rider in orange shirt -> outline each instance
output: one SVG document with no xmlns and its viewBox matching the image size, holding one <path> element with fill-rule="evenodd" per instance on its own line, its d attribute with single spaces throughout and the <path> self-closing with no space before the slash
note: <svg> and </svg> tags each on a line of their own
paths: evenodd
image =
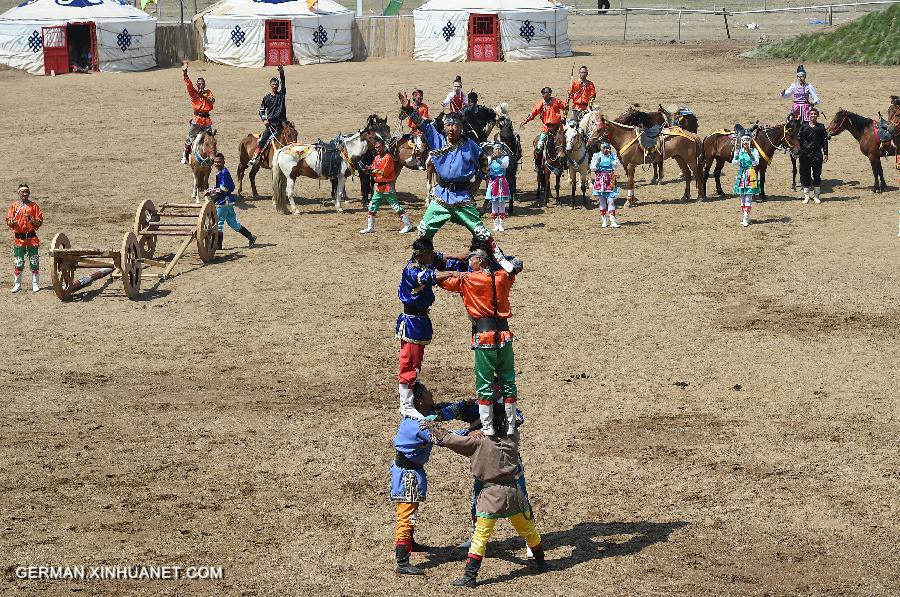
<svg viewBox="0 0 900 597">
<path fill-rule="evenodd" d="M 548 136 L 551 132 L 555 132 L 558 127 L 562 124 L 567 107 L 566 103 L 552 96 L 552 90 L 549 86 L 541 89 L 542 99 L 535 105 L 528 117 L 525 118 L 520 125 L 520 128 L 539 115 L 543 124 L 539 138 L 535 149 L 538 153 L 542 151 Z"/>
<path fill-rule="evenodd" d="M 188 158 L 192 143 L 196 135 L 202 131 L 211 128 L 212 124 L 210 114 L 214 106 L 215 99 L 212 91 L 206 88 L 205 79 L 198 76 L 195 89 L 188 75 L 188 63 L 183 61 L 182 68 L 184 81 L 190 98 L 193 111 L 193 116 L 190 122 L 190 126 L 183 150 L 181 164 L 188 164 Z"/>
<path fill-rule="evenodd" d="M 568 93 L 569 100 L 572 104 L 572 108 L 571 119 L 579 122 L 582 116 L 591 106 L 596 96 L 596 88 L 594 83 L 587 79 L 589 69 L 585 66 L 581 66 L 579 70 L 579 79 L 572 81 Z"/>
<path fill-rule="evenodd" d="M 27 184 L 20 184 L 17 191 L 19 198 L 9 206 L 6 217 L 6 224 L 14 234 L 14 284 L 10 292 L 18 292 L 21 287 L 21 274 L 25 264 L 25 257 L 27 253 L 32 275 L 32 290 L 37 293 L 40 289 L 39 276 L 39 257 L 38 253 L 39 241 L 36 232 L 43 222 L 43 215 L 39 206 L 30 199 L 30 190 Z"/>
<path fill-rule="evenodd" d="M 401 234 L 411 232 L 413 228 L 408 215 L 400 205 L 397 199 L 395 188 L 396 173 L 393 156 L 387 152 L 385 141 L 379 135 L 374 142 L 375 157 L 371 165 L 367 169 L 371 175 L 375 184 L 375 191 L 372 196 L 368 208 L 367 227 L 359 231 L 360 234 L 368 234 L 375 231 L 375 215 L 382 201 L 387 201 L 395 212 L 401 218 L 403 225 L 400 231 Z"/>
<path fill-rule="evenodd" d="M 428 105 L 423 102 L 424 95 L 422 89 L 415 89 L 412 94 L 412 100 L 411 105 L 425 120 L 430 119 Z M 424 151 L 424 145 L 421 132 L 418 127 L 412 119 L 408 117 L 408 126 L 413 137 L 415 145 L 415 150 L 416 154 L 421 156 Z"/>
</svg>

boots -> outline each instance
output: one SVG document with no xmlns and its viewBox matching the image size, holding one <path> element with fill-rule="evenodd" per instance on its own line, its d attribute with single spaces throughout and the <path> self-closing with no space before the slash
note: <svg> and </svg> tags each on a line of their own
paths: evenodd
<svg viewBox="0 0 900 597">
<path fill-rule="evenodd" d="M 477 577 L 481 564 L 482 560 L 480 557 L 473 554 L 469 554 L 466 563 L 465 569 L 462 577 L 452 582 L 452 586 L 471 588 L 476 588 L 477 584 Z"/>
<path fill-rule="evenodd" d="M 189 143 L 185 143 L 183 150 L 182 158 L 181 160 L 181 164 L 186 165 L 189 163 L 188 156 L 189 158 L 190 149 L 190 145 Z"/>
<path fill-rule="evenodd" d="M 744 228 L 745 227 L 749 226 L 750 220 L 750 215 L 749 217 L 750 212 L 748 208 L 743 208 L 742 211 L 742 215 L 741 224 Z"/>
<path fill-rule="evenodd" d="M 262 150 L 258 146 L 255 150 L 254 154 L 248 163 L 249 166 L 254 167 L 258 165 L 260 160 Z"/>
<path fill-rule="evenodd" d="M 813 196 L 814 203 L 819 204 L 821 203 L 820 196 L 821 191 L 821 187 L 815 187 L 814 190 L 814 198 Z"/>
<path fill-rule="evenodd" d="M 21 288 L 21 272 L 16 272 L 14 275 L 14 284 L 11 290 L 12 293 L 17 293 Z"/>
<path fill-rule="evenodd" d="M 400 400 L 400 415 L 412 418 L 417 420 L 421 420 L 424 418 L 422 414 L 417 411 L 414 406 L 414 393 L 412 388 L 407 384 L 400 383 L 398 389 Z"/>
<path fill-rule="evenodd" d="M 493 405 L 488 401 L 483 401 L 488 403 L 483 405 L 482 400 L 478 400 L 478 404 L 479 418 L 482 424 L 482 430 L 485 436 L 494 436 L 496 433 L 493 427 Z"/>
<path fill-rule="evenodd" d="M 493 239 L 489 237 L 488 242 L 489 248 L 490 248 L 496 261 L 507 273 L 511 273 L 513 270 L 513 265 L 505 256 L 502 251 Z"/>
<path fill-rule="evenodd" d="M 505 231 L 504 225 L 505 215 L 504 213 L 500 213 L 498 217 L 497 230 L 497 231 L 501 232 Z"/>
<path fill-rule="evenodd" d="M 217 233 L 215 246 L 216 250 L 222 250 L 223 240 L 223 231 L 218 231 Z"/>
<path fill-rule="evenodd" d="M 359 234 L 367 234 L 375 232 L 375 216 L 373 213 L 369 213 L 367 219 L 367 227 L 363 229 L 359 230 Z"/>
<path fill-rule="evenodd" d="M 532 568 L 539 571 L 545 571 L 547 568 L 545 557 L 545 553 L 541 543 L 530 549 L 534 558 L 529 562 Z"/>
<path fill-rule="evenodd" d="M 396 563 L 397 563 L 396 574 L 417 575 L 424 575 L 424 572 L 410 563 L 410 552 L 402 545 L 396 545 L 395 548 Z"/>
<path fill-rule="evenodd" d="M 412 232 L 414 228 L 410 221 L 408 213 L 404 212 L 401 215 L 403 226 L 399 232 L 401 234 Z"/>
<path fill-rule="evenodd" d="M 607 228 L 608 226 L 608 222 L 607 218 L 606 211 L 601 211 L 601 228 Z"/>
<path fill-rule="evenodd" d="M 492 231 L 496 232 L 499 231 L 499 221 L 498 214 L 494 213 L 492 213 L 492 218 L 493 224 Z"/>
<path fill-rule="evenodd" d="M 33 292 L 39 292 L 40 290 L 39 273 L 37 272 L 33 272 L 32 275 L 32 288 Z"/>
<path fill-rule="evenodd" d="M 504 407 L 507 423 L 507 435 L 512 435 L 516 429 L 516 416 L 515 418 L 517 404 L 515 399 L 504 399 Z"/>
<path fill-rule="evenodd" d="M 804 204 L 808 204 L 810 198 L 809 197 L 808 187 L 803 187 L 802 190 L 803 201 L 801 202 Z"/>
<path fill-rule="evenodd" d="M 239 233 L 243 235 L 248 241 L 248 247 L 253 248 L 256 242 L 257 237 L 253 235 L 250 231 L 243 226 L 240 227 Z"/>
<path fill-rule="evenodd" d="M 612 228 L 620 228 L 620 226 L 617 222 L 615 216 L 615 210 L 610 210 L 608 213 L 609 222 L 609 226 Z"/>
</svg>

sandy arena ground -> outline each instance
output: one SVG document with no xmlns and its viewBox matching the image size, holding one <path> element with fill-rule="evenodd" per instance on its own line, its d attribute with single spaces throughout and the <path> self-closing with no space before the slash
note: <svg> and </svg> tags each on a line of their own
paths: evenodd
<svg viewBox="0 0 900 597">
<path fill-rule="evenodd" d="M 512 296 L 528 484 L 552 569 L 541 577 L 524 573 L 522 544 L 507 523 L 500 524 L 479 577 L 486 595 L 900 595 L 898 556 L 900 259 L 895 170 L 885 161 L 892 192 L 872 196 L 870 169 L 848 133 L 833 140 L 822 205 L 802 205 L 789 190 L 789 162 L 779 154 L 769 175 L 770 201 L 753 208 L 754 225 L 742 230 L 735 198 L 683 205 L 671 162 L 668 185 L 638 187 L 639 206 L 620 210 L 621 230 L 600 230 L 596 209 L 540 208 L 527 198 L 499 242 L 527 263 Z M 412 559 L 428 570 L 425 579 L 393 575 L 393 510 L 388 501 L 389 442 L 396 428 L 396 285 L 413 238 L 397 235 L 398 219 L 382 210 L 376 235 L 358 236 L 365 219 L 354 182 L 349 214 L 321 204 L 328 188 L 306 180 L 298 186 L 302 216 L 277 216 L 268 200 L 272 182 L 265 171 L 259 180 L 264 199 L 241 202 L 238 218 L 261 237 L 252 251 L 230 230 L 217 262 L 206 266 L 190 251 L 172 278 L 129 302 L 118 283 L 94 286 L 63 305 L 49 289 L 12 295 L 2 286 L 0 561 L 4 569 L 0 593 L 30 595 L 413 595 L 445 591 L 463 567 L 463 554 L 451 547 L 466 537 L 470 482 L 467 460 L 437 448 L 428 467 L 432 482 L 416 538 L 442 548 Z M 47 77 L 0 71 L 0 131 L 5 140 L 0 189 L 9 202 L 19 181 L 28 181 L 44 211 L 42 264 L 53 233 L 64 230 L 77 246 L 118 247 L 140 200 L 187 200 L 191 176 L 177 160 L 189 113 L 180 71 L 172 69 L 137 74 Z M 794 79 L 795 63 L 742 61 L 739 46 L 584 47 L 574 61 L 590 65 L 605 109 L 616 114 L 630 102 L 686 102 L 699 114 L 702 132 L 751 120 L 776 121 L 788 111 L 776 94 Z M 572 59 L 532 63 L 442 65 L 387 60 L 287 69 L 290 114 L 305 141 L 357 129 L 371 111 L 396 119 L 396 90 L 422 86 L 435 105 L 457 72 L 492 105 L 505 99 L 518 120 L 537 98 L 541 85 L 565 86 Z M 473 394 L 467 320 L 459 298 L 439 291 L 423 377 L 445 401 Z M 15 580 L 15 565 L 142 564 L 223 565 L 225 581 L 69 583 Z M 216 93 L 220 144 L 234 173 L 237 139 L 260 128 L 254 113 L 273 72 L 196 64 Z M 829 117 L 839 105 L 870 116 L 886 108 L 900 69 L 807 64 Z M 423 211 L 421 174 L 405 172 L 398 183 L 415 221 Z M 454 252 L 468 245 L 463 229 L 449 225 L 436 237 L 439 248 Z M 535 188 L 528 166 L 520 178 L 526 192 Z"/>
</svg>

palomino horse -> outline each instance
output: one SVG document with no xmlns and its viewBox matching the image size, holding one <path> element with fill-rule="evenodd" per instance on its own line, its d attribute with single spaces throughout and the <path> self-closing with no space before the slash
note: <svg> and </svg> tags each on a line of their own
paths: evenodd
<svg viewBox="0 0 900 597">
<path fill-rule="evenodd" d="M 254 199 L 259 197 L 255 183 L 255 177 L 260 168 L 271 169 L 272 157 L 277 149 L 284 146 L 297 141 L 298 133 L 291 121 L 285 121 L 279 135 L 271 140 L 261 155 L 259 162 L 250 168 L 249 175 L 252 194 Z M 242 186 L 245 172 L 258 144 L 258 136 L 250 133 L 240 142 L 238 150 L 239 160 L 237 171 L 238 183 L 237 194 L 242 196 Z"/>
<path fill-rule="evenodd" d="M 876 194 L 887 190 L 887 184 L 885 180 L 881 160 L 882 155 L 880 142 L 877 135 L 876 122 L 872 119 L 840 108 L 826 128 L 829 135 L 835 136 L 846 130 L 858 141 L 861 153 L 869 159 L 874 179 L 874 184 L 871 190 Z M 896 148 L 888 153 L 896 155 Z"/>
<path fill-rule="evenodd" d="M 213 159 L 217 151 L 216 130 L 210 129 L 199 133 L 193 141 L 189 159 L 189 164 L 193 173 L 193 185 L 191 197 L 199 204 L 204 193 L 209 187 L 209 180 Z"/>
<path fill-rule="evenodd" d="M 663 108 L 661 103 L 656 111 L 649 112 L 639 110 L 640 104 L 631 104 L 628 109 L 615 119 L 615 122 L 631 126 L 636 126 L 646 128 L 651 128 L 655 126 L 666 127 L 676 126 L 693 133 L 698 133 L 698 122 L 696 116 L 692 113 L 680 113 L 681 108 L 675 108 L 674 115 Z M 663 179 L 663 160 L 653 163 L 654 174 L 650 182 L 652 184 L 661 184 Z"/>
<path fill-rule="evenodd" d="M 626 205 L 634 205 L 634 173 L 637 166 L 643 164 L 670 158 L 675 160 L 681 169 L 685 180 L 685 188 L 682 201 L 690 200 L 690 185 L 692 178 L 696 181 L 698 199 L 702 201 L 705 197 L 701 183 L 702 157 L 702 147 L 701 140 L 696 134 L 678 129 L 664 129 L 656 146 L 646 155 L 640 141 L 642 130 L 638 127 L 628 126 L 608 120 L 601 113 L 591 143 L 607 139 L 615 149 L 627 174 L 626 188 L 628 197 Z"/>
<path fill-rule="evenodd" d="M 582 198 L 582 206 L 587 206 L 587 198 L 586 193 L 588 185 L 588 176 L 590 165 L 590 154 L 587 147 L 586 139 L 579 129 L 579 123 L 573 120 L 568 120 L 564 129 L 566 162 L 571 184 L 571 207 L 575 208 L 575 196 L 577 179 L 580 174 Z"/>
<path fill-rule="evenodd" d="M 759 178 L 760 195 L 759 199 L 763 201 L 767 199 L 765 188 L 766 171 L 777 150 L 784 150 L 795 153 L 799 148 L 797 133 L 800 121 L 792 120 L 782 123 L 758 128 L 753 144 L 760 154 L 760 162 L 756 168 Z M 708 178 L 714 161 L 716 166 L 713 172 L 718 196 L 724 197 L 725 193 L 721 185 L 721 173 L 725 164 L 732 161 L 736 142 L 733 131 L 722 130 L 714 132 L 703 139 L 703 194 L 706 195 Z"/>
<path fill-rule="evenodd" d="M 544 206 L 549 206 L 550 196 L 550 180 L 551 174 L 555 176 L 556 205 L 560 205 L 559 196 L 561 175 L 567 166 L 565 147 L 565 134 L 562 126 L 554 126 L 548 135 L 542 151 L 538 152 L 536 148 L 540 135 L 534 138 L 533 143 L 538 182 L 537 197 L 544 200 Z"/>
<path fill-rule="evenodd" d="M 347 177 L 357 169 L 357 162 L 369 149 L 372 134 L 362 130 L 350 136 L 337 135 L 334 150 L 316 146 L 290 145 L 278 149 L 273 158 L 273 203 L 277 211 L 287 214 L 300 214 L 293 198 L 293 193 L 297 176 L 303 176 L 315 179 L 336 179 L 331 192 L 337 212 L 343 213 L 342 201 Z M 342 161 L 335 177 L 324 171 L 329 157 L 328 151 L 336 151 Z M 289 202 L 291 209 L 286 208 Z"/>
</svg>

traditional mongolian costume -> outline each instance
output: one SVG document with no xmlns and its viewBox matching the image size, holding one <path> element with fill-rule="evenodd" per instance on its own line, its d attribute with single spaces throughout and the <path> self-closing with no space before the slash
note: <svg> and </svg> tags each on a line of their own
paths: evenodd
<svg viewBox="0 0 900 597">
<path fill-rule="evenodd" d="M 454 85 L 442 103 L 442 106 L 452 112 L 461 113 L 466 106 L 468 106 L 468 100 L 462 89 L 462 84 L 461 77 L 457 76 L 454 81 Z"/>
<path fill-rule="evenodd" d="M 483 432 L 490 436 L 501 430 L 494 430 L 492 409 L 495 399 L 494 384 L 495 375 L 500 385 L 499 394 L 507 414 L 507 433 L 514 433 L 517 396 L 512 333 L 509 329 L 508 319 L 511 315 L 509 295 L 516 276 L 503 270 L 495 271 L 490 269 L 470 272 L 465 278 L 450 278 L 438 283 L 444 290 L 460 293 L 467 312 L 473 324 L 471 345 L 474 355 L 475 386 Z M 487 261 L 487 253 L 478 249 L 469 254 Z"/>
<path fill-rule="evenodd" d="M 414 142 L 415 152 L 421 156 L 424 152 L 423 135 L 419 128 L 413 120 L 409 118 L 407 123 Z M 423 102 L 412 102 L 412 105 L 415 110 L 422 118 L 426 120 L 430 119 L 428 105 Z"/>
<path fill-rule="evenodd" d="M 586 79 L 584 80 L 578 79 L 572 81 L 567 95 L 572 103 L 572 111 L 571 118 L 579 123 L 583 114 L 590 109 L 596 96 L 596 89 L 595 84 L 591 81 Z"/>
<path fill-rule="evenodd" d="M 246 228 L 238 222 L 234 205 L 235 201 L 234 194 L 235 185 L 228 168 L 224 167 L 216 173 L 215 186 L 210 194 L 214 202 L 215 200 L 218 221 L 217 244 L 218 249 L 222 249 L 224 227 L 225 223 L 248 240 L 248 247 L 254 247 L 257 238 Z"/>
<path fill-rule="evenodd" d="M 477 577 L 486 549 L 486 545 L 499 518 L 509 518 L 517 533 L 524 538 L 534 557 L 534 563 L 540 569 L 545 568 L 545 556 L 540 536 L 536 530 L 527 496 L 516 482 L 516 475 L 520 468 L 519 442 L 516 434 L 476 437 L 453 434 L 440 427 L 435 427 L 432 436 L 435 442 L 459 454 L 469 457 L 472 476 L 484 485 L 476 500 L 476 521 L 463 577 L 453 582 L 455 586 L 476 587 Z"/>
<path fill-rule="evenodd" d="M 784 99 L 791 99 L 793 103 L 791 111 L 792 118 L 801 120 L 806 123 L 809 118 L 809 109 L 813 106 L 819 105 L 820 100 L 814 86 L 805 82 L 806 73 L 803 66 L 799 65 L 797 71 L 797 77 L 804 80 L 793 83 L 782 92 L 781 97 Z"/>
<path fill-rule="evenodd" d="M 262 121 L 268 120 L 268 124 L 262 132 L 259 138 L 255 154 L 251 160 L 251 165 L 258 163 L 261 154 L 268 144 L 271 137 L 278 137 L 287 118 L 286 113 L 286 87 L 284 69 L 279 66 L 280 85 L 275 93 L 270 92 L 262 99 L 259 110 L 259 116 Z"/>
<path fill-rule="evenodd" d="M 488 181 L 486 187 L 485 199 L 491 203 L 492 219 L 494 223 L 493 231 L 504 231 L 503 225 L 506 215 L 505 202 L 510 199 L 510 191 L 508 182 L 506 178 L 506 172 L 509 166 L 510 158 L 504 154 L 496 158 L 491 158 L 488 167 Z M 502 145 L 498 144 L 493 147 L 502 149 Z"/>
<path fill-rule="evenodd" d="M 566 103 L 557 98 L 552 98 L 548 101 L 542 99 L 535 105 L 527 118 L 526 117 L 525 123 L 539 116 L 542 123 L 542 128 L 535 149 L 538 153 L 542 151 L 550 133 L 555 131 L 562 123 L 564 118 L 564 113 L 567 108 Z M 548 88 L 543 88 L 542 93 L 553 92 Z"/>
<path fill-rule="evenodd" d="M 425 120 L 411 107 L 407 107 L 406 112 L 422 131 L 430 149 L 430 158 L 438 178 L 432 192 L 432 199 L 418 225 L 419 235 L 431 240 L 447 221 L 453 221 L 466 227 L 477 240 L 487 243 L 498 263 L 507 271 L 512 271 L 512 264 L 507 260 L 487 229 L 482 223 L 469 190 L 473 177 L 483 177 L 482 170 L 487 165 L 480 146 L 463 135 L 456 144 L 449 143 L 444 135 L 439 134 L 431 123 Z M 457 114 L 450 114 L 444 119 L 447 124 L 454 122 L 462 126 L 462 118 Z"/>
<path fill-rule="evenodd" d="M 758 175 L 756 169 L 760 158 L 757 149 L 748 147 L 752 139 L 748 134 L 740 139 L 740 146 L 735 152 L 732 163 L 739 167 L 733 188 L 733 192 L 740 197 L 742 214 L 741 226 L 749 226 L 753 195 L 759 195 L 760 191 Z"/>
<path fill-rule="evenodd" d="M 375 189 L 368 206 L 367 227 L 359 231 L 361 235 L 375 232 L 375 220 L 377 211 L 382 202 L 386 201 L 400 218 L 403 225 L 399 233 L 406 233 L 411 232 L 413 228 L 408 215 L 400 205 L 396 196 L 395 185 L 396 176 L 393 156 L 389 152 L 382 155 L 376 154 L 369 169 L 375 185 Z"/>
<path fill-rule="evenodd" d="M 496 112 L 492 109 L 478 104 L 478 95 L 473 91 L 468 94 L 468 105 L 461 112 L 465 120 L 471 128 L 479 143 L 483 143 L 487 141 L 487 137 L 488 125 L 496 122 L 498 117 Z"/>
<path fill-rule="evenodd" d="M 32 290 L 37 293 L 40 289 L 39 274 L 39 257 L 38 250 L 40 243 L 37 232 L 43 222 L 43 214 L 38 204 L 30 199 L 30 191 L 27 185 L 21 185 L 18 190 L 21 196 L 9 206 L 6 217 L 6 224 L 13 231 L 14 283 L 11 292 L 18 292 L 21 287 L 21 274 L 25 266 L 26 253 L 32 274 Z"/>
<path fill-rule="evenodd" d="M 182 164 L 188 164 L 188 158 L 193 140 L 200 132 L 208 130 L 212 127 L 211 113 L 213 109 L 215 100 L 213 92 L 207 88 L 201 92 L 196 89 L 190 79 L 187 70 L 183 70 L 183 76 L 193 111 L 193 116 L 190 122 L 190 126 L 183 149 Z"/>
<path fill-rule="evenodd" d="M 440 253 L 436 253 L 434 265 L 422 265 L 414 258 L 423 251 L 418 246 L 425 243 L 431 251 L 431 242 L 421 239 L 414 244 L 414 255 L 403 270 L 398 288 L 398 297 L 403 306 L 403 312 L 396 318 L 395 335 L 400 341 L 398 376 L 398 390 L 400 398 L 400 415 L 419 419 L 423 417 L 413 407 L 413 390 L 423 363 L 425 346 L 430 343 L 433 337 L 433 329 L 429 311 L 435 300 L 433 288 L 437 283 L 436 274 L 437 270 L 448 270 L 465 271 L 467 266 L 465 262 L 446 258 Z"/>
<path fill-rule="evenodd" d="M 798 139 L 800 147 L 798 165 L 801 182 L 804 204 L 809 203 L 809 191 L 811 187 L 814 192 L 813 199 L 816 204 L 821 203 L 820 197 L 821 193 L 821 173 L 824 161 L 828 155 L 828 135 L 825 126 L 819 122 L 812 126 L 809 122 L 804 122 L 801 126 L 798 133 Z"/>
<path fill-rule="evenodd" d="M 593 189 L 593 195 L 597 198 L 601 219 L 601 227 L 605 228 L 608 226 L 614 228 L 620 227 L 616 220 L 616 199 L 618 195 L 617 179 L 615 170 L 620 164 L 617 154 L 612 149 L 609 143 L 603 142 L 601 146 L 602 151 L 595 153 L 591 161 L 590 168 L 595 174 Z"/>
</svg>

